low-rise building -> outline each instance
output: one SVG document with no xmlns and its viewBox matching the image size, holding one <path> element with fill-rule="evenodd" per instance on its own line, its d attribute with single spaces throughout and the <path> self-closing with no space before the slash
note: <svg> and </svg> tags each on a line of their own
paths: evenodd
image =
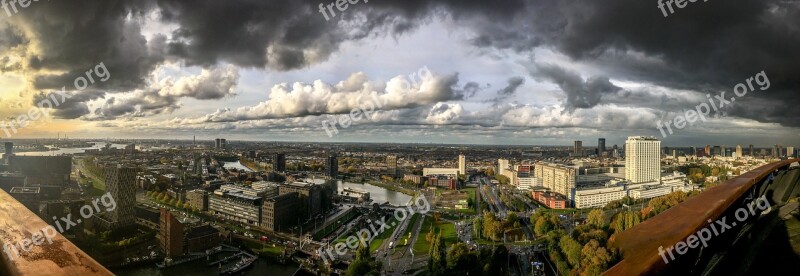
<svg viewBox="0 0 800 276">
<path fill-rule="evenodd" d="M 576 190 L 574 202 L 575 202 L 575 208 L 585 208 L 602 207 L 612 201 L 619 200 L 626 196 L 627 192 L 624 185 L 618 183 L 616 184 L 610 184 L 606 187 L 589 189 Z"/>
<path fill-rule="evenodd" d="M 246 195 L 242 191 L 234 190 L 227 190 L 219 189 L 209 196 L 209 211 L 216 216 L 233 221 L 254 225 L 260 225 L 261 221 L 263 198 L 259 196 Z"/>
</svg>

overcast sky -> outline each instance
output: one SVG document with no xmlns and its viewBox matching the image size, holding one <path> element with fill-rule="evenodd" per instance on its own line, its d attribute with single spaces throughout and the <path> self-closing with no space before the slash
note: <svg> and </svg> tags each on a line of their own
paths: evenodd
<svg viewBox="0 0 800 276">
<path fill-rule="evenodd" d="M 343 12 L 332 6 L 336 16 L 326 20 L 319 10 L 320 1 L 250 1 L 174 0 L 32 1 L 29 7 L 14 6 L 0 12 L 0 116 L 7 121 L 16 118 L 63 86 L 71 97 L 12 138 L 54 137 L 59 133 L 84 137 L 210 139 L 221 137 L 233 140 L 348 142 L 384 142 L 567 145 L 582 139 L 585 145 L 595 145 L 598 137 L 607 137 L 607 145 L 622 144 L 625 136 L 650 135 L 659 137 L 665 145 L 800 145 L 800 2 L 779 0 L 696 1 L 665 17 L 655 0 L 570 1 L 394 0 L 355 1 Z M 720 117 L 696 122 L 664 138 L 656 127 L 658 121 L 666 122 L 723 92 L 728 100 L 735 97 L 732 88 L 763 71 L 770 83 L 766 91 L 753 81 L 754 90 L 727 105 Z M 330 118 L 373 103 L 378 98 L 379 110 L 330 136 L 321 125 Z M 77 91 L 74 81 L 102 62 L 111 76 L 103 83 L 95 72 L 95 83 Z"/>
</svg>

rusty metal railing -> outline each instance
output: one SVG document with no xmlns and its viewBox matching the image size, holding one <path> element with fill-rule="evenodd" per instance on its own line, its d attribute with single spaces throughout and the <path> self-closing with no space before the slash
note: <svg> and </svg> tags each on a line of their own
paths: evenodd
<svg viewBox="0 0 800 276">
<path fill-rule="evenodd" d="M 690 236 L 709 224 L 709 220 L 714 221 L 731 212 L 735 208 L 740 206 L 745 199 L 749 199 L 759 190 L 763 190 L 767 179 L 770 175 L 778 170 L 785 169 L 791 164 L 800 160 L 795 159 L 781 161 L 765 165 L 709 189 L 698 195 L 691 198 L 680 204 L 617 235 L 613 244 L 618 248 L 623 257 L 621 261 L 607 271 L 604 275 L 629 275 L 660 274 L 667 270 L 675 270 L 669 266 L 681 265 L 679 262 L 666 263 L 659 254 L 658 248 L 672 246 Z"/>
<path fill-rule="evenodd" d="M 34 237 L 35 233 L 39 232 L 49 225 L 4 191 L 0 189 L 0 244 L 3 250 L 0 265 L 0 275 L 113 275 L 112 273 L 89 256 L 60 234 L 56 232 L 50 239 L 52 243 L 46 241 L 42 242 L 42 236 Z M 25 243 L 25 247 L 30 251 L 22 250 L 20 242 L 27 240 L 31 242 L 33 238 L 39 241 L 40 245 Z M 12 251 L 17 249 L 18 255 Z"/>
</svg>

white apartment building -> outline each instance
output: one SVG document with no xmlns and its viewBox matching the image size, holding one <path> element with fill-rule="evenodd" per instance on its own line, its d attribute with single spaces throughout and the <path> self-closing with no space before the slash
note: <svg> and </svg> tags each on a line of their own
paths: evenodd
<svg viewBox="0 0 800 276">
<path fill-rule="evenodd" d="M 517 189 L 522 190 L 528 191 L 533 190 L 533 187 L 542 186 L 540 178 L 532 177 L 518 177 L 517 180 L 518 180 Z"/>
<path fill-rule="evenodd" d="M 498 168 L 496 174 L 501 175 L 505 175 L 505 171 L 509 169 L 509 160 L 505 159 L 498 159 Z"/>
<path fill-rule="evenodd" d="M 461 154 L 460 154 L 458 158 L 458 172 L 462 175 L 466 175 L 466 164 L 465 155 Z"/>
<path fill-rule="evenodd" d="M 574 201 L 575 203 L 575 208 L 587 208 L 602 207 L 612 201 L 619 200 L 627 195 L 624 185 L 613 184 L 603 188 L 580 190 L 575 191 Z"/>
<path fill-rule="evenodd" d="M 653 198 L 661 196 L 666 195 L 672 192 L 672 186 L 654 185 L 652 186 L 646 186 L 634 189 L 628 190 L 628 194 L 631 198 L 636 199 L 649 198 Z"/>
<path fill-rule="evenodd" d="M 460 170 L 457 168 L 423 168 L 423 176 L 442 175 L 448 176 L 453 178 L 457 178 Z"/>
<path fill-rule="evenodd" d="M 661 171 L 660 166 L 661 142 L 654 137 L 634 136 L 626 139 L 625 160 L 625 178 L 632 183 L 640 183 L 659 180 Z"/>
</svg>

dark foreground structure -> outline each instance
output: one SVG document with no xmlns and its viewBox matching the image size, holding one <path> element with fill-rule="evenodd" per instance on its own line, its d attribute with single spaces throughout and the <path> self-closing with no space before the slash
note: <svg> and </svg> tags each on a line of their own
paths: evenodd
<svg viewBox="0 0 800 276">
<path fill-rule="evenodd" d="M 614 241 L 622 254 L 623 260 L 607 271 L 605 275 L 768 275 L 791 273 L 796 273 L 800 258 L 800 215 L 798 207 L 798 196 L 800 192 L 800 166 L 797 158 L 765 165 L 710 189 L 620 234 Z M 711 224 L 718 234 L 707 240 L 707 245 L 690 248 L 683 254 L 672 253 L 676 257 L 673 261 L 669 255 L 659 252 L 682 242 L 693 241 L 691 237 L 706 227 L 711 229 Z M 751 203 L 758 202 L 763 195 L 771 206 L 762 211 Z M 716 220 L 724 220 L 729 227 L 722 227 Z M 745 217 L 744 212 L 752 215 L 741 221 L 737 219 Z"/>
</svg>

